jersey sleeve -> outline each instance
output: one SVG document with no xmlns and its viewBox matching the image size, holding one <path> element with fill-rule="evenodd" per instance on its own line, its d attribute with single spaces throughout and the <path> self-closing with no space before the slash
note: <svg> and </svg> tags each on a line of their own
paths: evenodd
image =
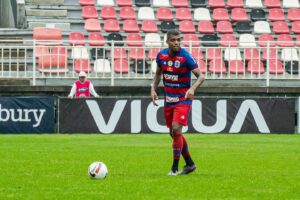
<svg viewBox="0 0 300 200">
<path fill-rule="evenodd" d="M 156 57 L 156 61 L 157 67 L 161 67 L 160 64 L 160 53 L 158 53 Z"/>
<path fill-rule="evenodd" d="M 198 67 L 198 65 L 196 61 L 192 56 L 191 54 L 187 53 L 186 56 L 186 60 L 188 69 L 191 71 L 196 68 Z"/>
</svg>

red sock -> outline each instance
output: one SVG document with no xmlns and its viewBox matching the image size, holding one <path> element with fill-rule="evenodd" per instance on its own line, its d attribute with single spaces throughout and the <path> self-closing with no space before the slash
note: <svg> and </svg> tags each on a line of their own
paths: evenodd
<svg viewBox="0 0 300 200">
<path fill-rule="evenodd" d="M 177 160 L 181 159 L 180 158 L 183 146 L 183 139 L 182 134 L 174 134 L 173 139 L 173 158 Z"/>
<path fill-rule="evenodd" d="M 191 157 L 188 149 L 188 145 L 183 135 L 182 137 L 183 143 L 182 156 L 183 156 L 185 161 L 187 165 L 191 166 L 194 165 L 194 162 Z"/>
<path fill-rule="evenodd" d="M 188 149 L 188 145 L 184 136 L 182 136 L 183 143 L 182 154 L 183 157 L 190 157 L 190 154 Z"/>
<path fill-rule="evenodd" d="M 180 158 L 183 146 L 182 134 L 174 134 L 173 137 L 173 161 L 172 170 L 173 172 L 178 171 L 179 160 Z"/>
</svg>

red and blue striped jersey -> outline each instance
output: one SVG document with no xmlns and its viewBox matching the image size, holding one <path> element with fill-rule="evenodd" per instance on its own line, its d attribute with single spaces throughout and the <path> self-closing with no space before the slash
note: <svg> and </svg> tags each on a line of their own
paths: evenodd
<svg viewBox="0 0 300 200">
<path fill-rule="evenodd" d="M 186 50 L 182 48 L 179 51 L 175 56 L 171 57 L 169 54 L 169 49 L 167 48 L 159 52 L 156 59 L 157 65 L 159 67 L 162 69 L 164 88 L 164 92 L 165 106 L 172 106 L 178 104 L 190 104 L 193 102 L 190 100 L 186 100 L 185 95 L 187 91 L 191 86 L 191 71 L 198 67 L 197 63 L 193 57 Z"/>
</svg>

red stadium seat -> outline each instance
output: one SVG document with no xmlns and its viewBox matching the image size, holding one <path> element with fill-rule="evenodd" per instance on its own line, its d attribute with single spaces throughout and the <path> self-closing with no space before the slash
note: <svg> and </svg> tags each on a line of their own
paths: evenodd
<svg viewBox="0 0 300 200">
<path fill-rule="evenodd" d="M 125 20 L 123 23 L 123 30 L 126 32 L 139 32 L 139 27 L 136 21 L 137 20 Z"/>
<path fill-rule="evenodd" d="M 93 70 L 92 69 L 90 65 L 90 63 L 88 59 L 78 59 L 76 60 L 75 61 L 75 71 L 78 73 L 82 71 L 87 72 L 85 73 L 89 73 Z"/>
<path fill-rule="evenodd" d="M 221 36 L 220 40 L 220 44 L 221 46 L 230 47 L 236 47 L 238 46 L 236 38 L 233 34 L 225 34 Z"/>
<path fill-rule="evenodd" d="M 185 34 L 183 37 L 183 46 L 187 46 L 185 47 L 192 46 L 200 46 L 200 44 L 198 36 L 195 34 Z"/>
<path fill-rule="evenodd" d="M 148 57 L 148 58 L 152 60 L 155 59 L 156 59 L 157 55 L 160 50 L 159 48 L 152 48 L 149 50 Z"/>
<path fill-rule="evenodd" d="M 179 20 L 192 20 L 191 12 L 190 12 L 189 8 L 177 8 L 176 11 L 176 19 Z"/>
<path fill-rule="evenodd" d="M 41 27 L 37 27 L 33 29 L 33 39 L 37 40 L 41 40 L 36 42 L 38 43 L 36 44 L 45 44 L 54 45 L 58 45 L 62 44 L 62 33 L 61 29 L 57 28 L 49 28 Z"/>
<path fill-rule="evenodd" d="M 227 6 L 230 8 L 243 8 L 244 7 L 244 3 L 243 0 L 227 0 Z"/>
<path fill-rule="evenodd" d="M 141 48 L 131 48 L 129 51 L 129 55 L 130 59 L 142 60 L 145 59 L 145 49 Z"/>
<path fill-rule="evenodd" d="M 259 36 L 259 38 L 258 45 L 262 47 L 264 47 L 268 46 L 268 45 L 272 47 L 272 46 L 276 46 L 275 42 L 274 44 L 274 39 L 272 35 L 268 34 L 263 34 Z"/>
<path fill-rule="evenodd" d="M 97 32 L 92 32 L 94 33 L 90 33 L 88 37 L 88 42 L 90 46 L 104 46 L 105 42 L 104 36 L 101 34 Z"/>
<path fill-rule="evenodd" d="M 127 58 L 127 56 L 126 49 L 122 47 L 115 47 L 113 50 L 114 56 L 113 54 L 114 58 L 115 59 L 123 59 Z M 112 54 L 111 55 L 112 57 Z"/>
<path fill-rule="evenodd" d="M 208 6 L 212 8 L 225 7 L 225 3 L 224 0 L 209 0 L 208 5 Z"/>
<path fill-rule="evenodd" d="M 69 35 L 69 41 L 72 46 L 83 46 L 85 45 L 85 41 L 84 36 L 81 32 L 71 32 Z"/>
<path fill-rule="evenodd" d="M 285 20 L 285 16 L 283 10 L 280 8 L 273 8 L 269 10 L 269 20 L 274 21 L 281 21 Z"/>
<path fill-rule="evenodd" d="M 128 59 L 116 59 L 114 62 L 114 72 L 117 73 L 128 73 L 129 71 L 129 64 L 127 60 Z"/>
<path fill-rule="evenodd" d="M 120 8 L 120 19 L 124 20 L 129 19 L 136 19 L 135 12 L 133 7 L 124 7 Z"/>
<path fill-rule="evenodd" d="M 228 64 L 229 72 L 229 73 L 234 74 L 243 74 L 245 73 L 245 69 L 244 64 L 242 61 L 238 60 L 232 60 L 230 61 L 229 62 L 229 66 Z"/>
<path fill-rule="evenodd" d="M 100 32 L 101 30 L 101 28 L 100 23 L 98 19 L 88 19 L 86 20 L 85 21 L 85 30 L 89 32 Z"/>
<path fill-rule="evenodd" d="M 142 23 L 141 30 L 146 33 L 150 33 L 152 32 L 156 33 L 158 32 L 158 28 L 155 20 L 144 20 Z"/>
<path fill-rule="evenodd" d="M 259 60 L 255 59 L 256 60 L 250 60 L 248 63 L 247 68 L 247 72 L 253 74 L 263 74 L 265 72 L 263 63 Z"/>
<path fill-rule="evenodd" d="M 199 33 L 207 34 L 211 34 L 215 32 L 212 22 L 210 21 L 202 20 L 204 21 L 199 21 L 198 25 L 198 29 Z"/>
<path fill-rule="evenodd" d="M 207 68 L 206 64 L 203 60 L 199 59 L 197 61 L 198 67 L 201 72 L 201 73 L 206 74 L 207 72 Z"/>
<path fill-rule="evenodd" d="M 179 26 L 179 31 L 183 33 L 195 33 L 196 29 L 195 31 L 195 27 L 192 21 L 188 20 L 184 20 L 186 21 L 180 21 Z"/>
<path fill-rule="evenodd" d="M 244 52 L 244 56 L 245 60 L 249 61 L 250 60 L 255 59 L 259 59 L 260 57 L 259 52 L 257 48 L 246 48 Z"/>
<path fill-rule="evenodd" d="M 278 36 L 277 41 L 277 45 L 281 47 L 292 47 L 294 46 L 292 36 L 288 34 L 281 34 L 279 35 Z"/>
<path fill-rule="evenodd" d="M 288 10 L 288 20 L 293 21 L 299 21 L 300 19 L 300 9 L 298 8 L 292 8 Z"/>
<path fill-rule="evenodd" d="M 204 56 L 201 48 L 199 47 L 194 47 L 190 50 L 192 51 L 190 51 L 189 47 L 188 50 L 191 54 L 193 57 L 194 58 L 197 60 L 201 59 L 200 60 L 204 59 Z"/>
<path fill-rule="evenodd" d="M 120 32 L 120 27 L 118 21 L 114 19 L 107 19 L 109 20 L 105 20 L 104 25 L 104 30 L 107 32 Z"/>
<path fill-rule="evenodd" d="M 281 61 L 277 59 L 272 59 L 274 60 L 269 60 L 269 73 L 272 74 L 282 74 L 284 73 L 282 63 Z"/>
<path fill-rule="evenodd" d="M 281 8 L 281 4 L 280 0 L 265 0 L 265 7 L 270 8 Z"/>
<path fill-rule="evenodd" d="M 250 20 L 248 18 L 248 16 L 246 10 L 243 8 L 233 8 L 231 12 L 232 12 L 231 15 L 231 20 L 234 21 L 241 22 Z"/>
<path fill-rule="evenodd" d="M 263 52 L 262 59 L 265 60 L 270 59 L 274 60 L 272 59 L 277 59 L 279 58 L 278 54 L 278 50 L 275 48 L 269 48 L 269 59 L 267 55 L 268 50 L 266 49 L 263 50 Z"/>
<path fill-rule="evenodd" d="M 286 21 L 275 21 L 273 24 L 273 32 L 277 34 L 280 34 L 289 33 L 289 29 L 287 24 Z"/>
<path fill-rule="evenodd" d="M 227 70 L 226 69 L 225 62 L 221 59 L 213 59 L 215 60 L 211 60 L 209 63 L 209 67 L 208 71 L 213 74 L 226 74 Z"/>
<path fill-rule="evenodd" d="M 82 17 L 83 19 L 94 18 L 98 18 L 98 14 L 96 8 L 93 6 L 84 6 L 82 9 Z"/>
<path fill-rule="evenodd" d="M 132 0 L 116 0 L 116 5 L 121 7 L 128 6 L 132 6 L 133 4 L 132 5 Z"/>
<path fill-rule="evenodd" d="M 173 7 L 188 7 L 189 6 L 188 1 L 189 0 L 172 0 L 172 3 Z"/>
<path fill-rule="evenodd" d="M 94 6 L 95 4 L 95 0 L 79 0 L 79 4 L 82 6 Z"/>
<path fill-rule="evenodd" d="M 217 8 L 213 10 L 213 14 L 212 18 L 217 21 L 222 21 L 222 20 L 224 21 L 229 20 L 229 17 L 227 9 L 223 8 Z"/>
<path fill-rule="evenodd" d="M 45 55 L 48 55 L 49 53 L 49 47 L 45 46 L 36 46 L 35 49 L 35 56 L 38 57 Z"/>
<path fill-rule="evenodd" d="M 52 47 L 49 52 L 50 55 L 66 55 L 67 57 L 68 50 L 67 52 L 67 48 L 63 47 Z"/>
<path fill-rule="evenodd" d="M 117 19 L 116 11 L 115 11 L 114 7 L 110 6 L 105 6 L 101 8 L 101 18 L 105 20 L 106 19 Z"/>
<path fill-rule="evenodd" d="M 222 57 L 222 53 L 220 48 L 208 48 L 206 54 L 206 58 L 209 60 L 221 59 Z"/>
<path fill-rule="evenodd" d="M 294 21 L 292 24 L 292 26 L 291 31 L 295 33 L 295 34 L 299 34 L 300 32 L 300 21 Z"/>
<path fill-rule="evenodd" d="M 142 40 L 142 36 L 140 34 L 136 33 L 130 33 L 128 34 L 127 35 L 126 42 L 127 46 L 143 46 Z"/>
<path fill-rule="evenodd" d="M 157 16 L 158 20 L 163 21 L 169 21 L 173 20 L 172 10 L 169 8 L 161 7 L 157 9 Z"/>
<path fill-rule="evenodd" d="M 67 60 L 67 56 L 65 55 L 43 55 L 45 56 L 40 56 L 38 60 L 38 69 L 40 72 L 47 73 L 64 73 L 68 72 L 68 68 L 67 67 L 68 65 Z"/>
<path fill-rule="evenodd" d="M 228 21 L 219 21 L 218 20 L 217 25 L 216 31 L 220 33 L 233 33 L 233 31 L 232 24 Z"/>
</svg>

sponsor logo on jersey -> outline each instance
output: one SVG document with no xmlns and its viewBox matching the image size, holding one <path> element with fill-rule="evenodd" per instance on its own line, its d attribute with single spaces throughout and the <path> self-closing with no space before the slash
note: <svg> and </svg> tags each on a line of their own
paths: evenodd
<svg viewBox="0 0 300 200">
<path fill-rule="evenodd" d="M 78 92 L 84 92 L 88 91 L 88 88 L 86 87 L 82 87 L 84 88 L 80 88 L 79 87 Z"/>
<path fill-rule="evenodd" d="M 168 67 L 167 70 L 167 71 L 172 72 L 173 70 L 173 68 L 172 67 Z"/>
<path fill-rule="evenodd" d="M 179 87 L 181 85 L 177 84 L 166 82 L 165 85 L 169 87 Z"/>
<path fill-rule="evenodd" d="M 166 96 L 166 102 L 170 103 L 179 102 L 179 97 L 172 97 Z"/>
<path fill-rule="evenodd" d="M 167 80 L 179 81 L 178 80 L 178 75 L 174 75 L 164 74 L 164 78 Z"/>
<path fill-rule="evenodd" d="M 168 61 L 168 66 L 172 66 L 173 64 L 173 62 L 172 61 Z"/>
</svg>

